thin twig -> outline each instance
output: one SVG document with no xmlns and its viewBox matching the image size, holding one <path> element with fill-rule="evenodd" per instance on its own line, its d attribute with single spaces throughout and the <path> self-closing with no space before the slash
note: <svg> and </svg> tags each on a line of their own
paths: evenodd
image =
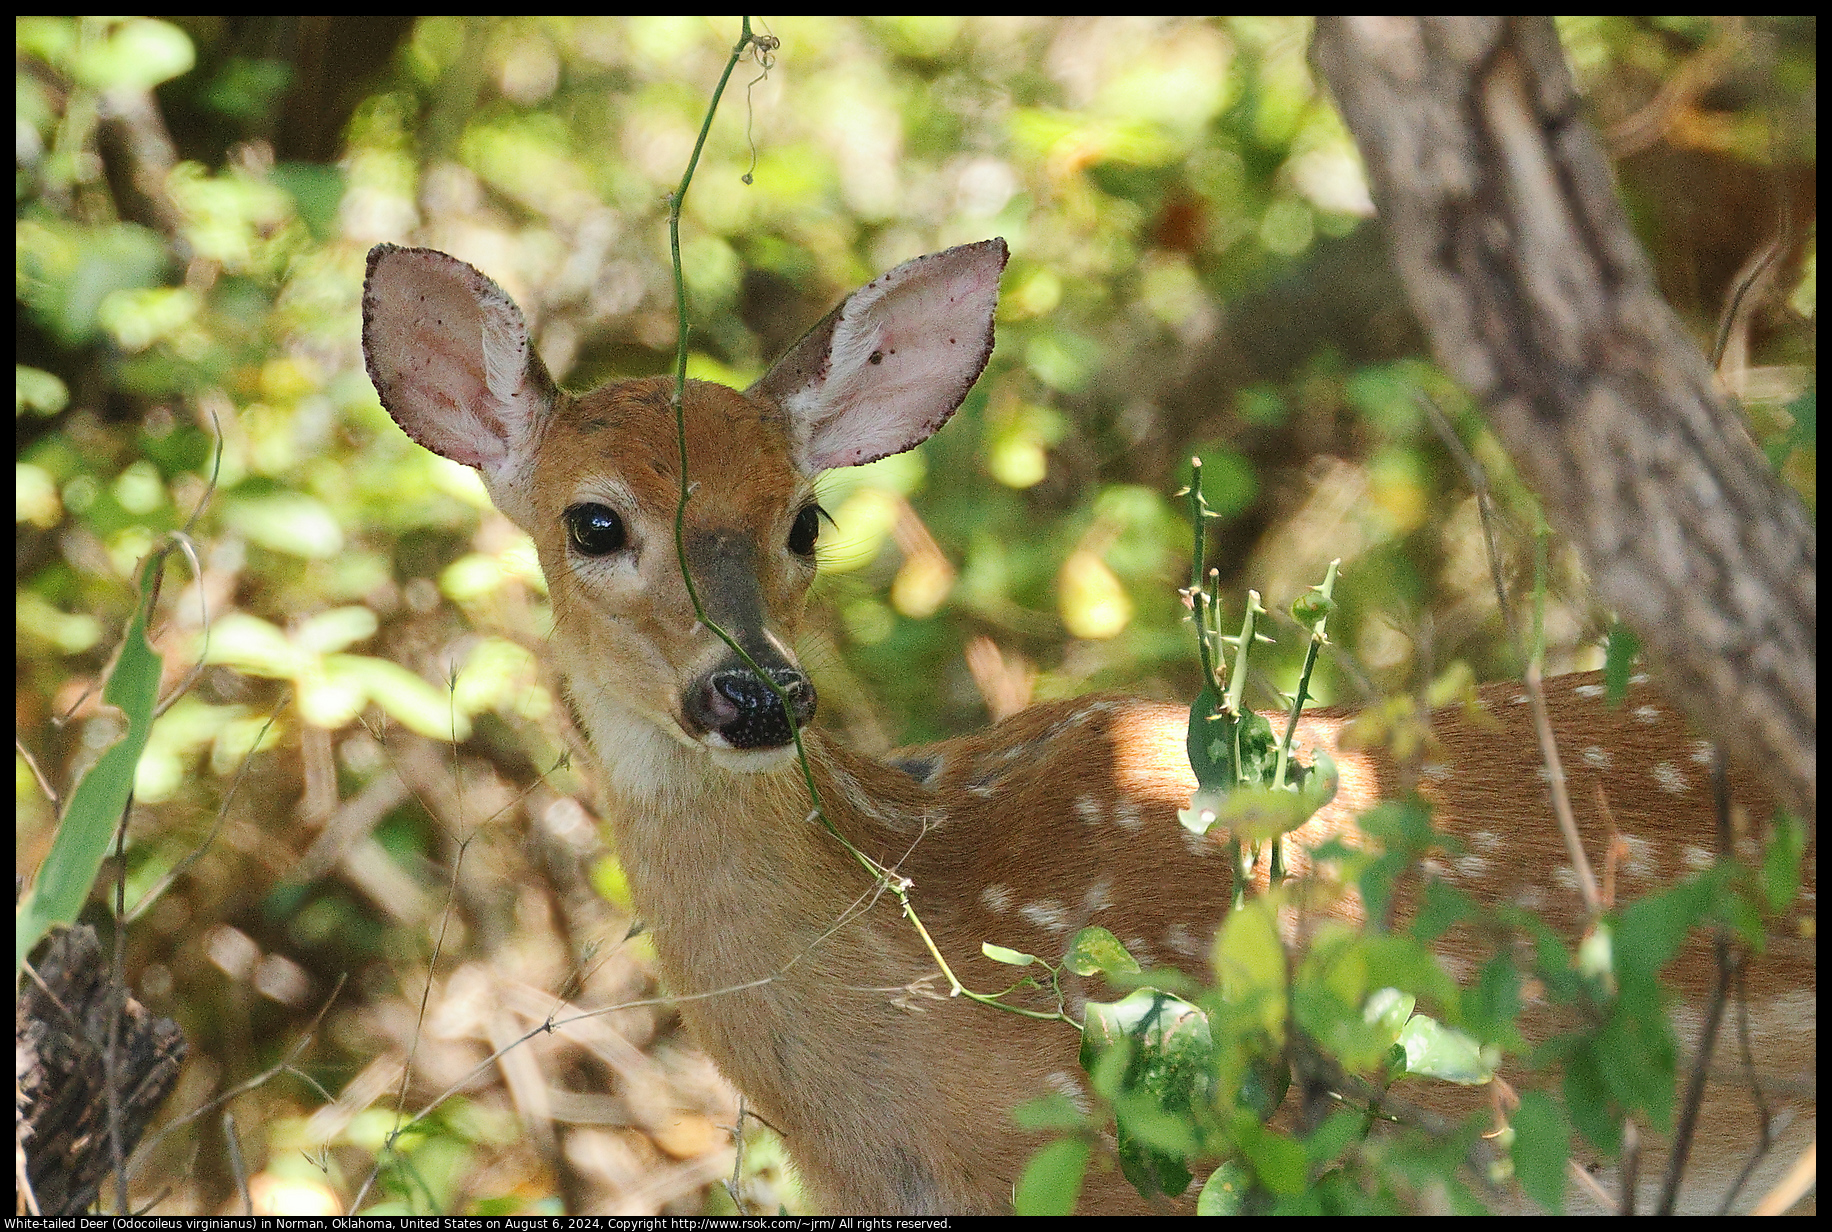
<svg viewBox="0 0 1832 1232">
<path fill-rule="evenodd" d="M 1717 1039 L 1728 1000 L 1735 963 L 1726 928 L 1721 924 L 1715 926 L 1713 939 L 1716 976 L 1683 1101 L 1656 1213 L 1663 1216 L 1673 1214 L 1701 1109 Z M 1732 856 L 1733 838 L 1730 819 L 1731 804 L 1726 768 L 1721 754 L 1714 756 L 1710 774 L 1716 819 L 1717 859 L 1720 865 Z"/>
<path fill-rule="evenodd" d="M 1751 1212 L 1755 1215 L 1778 1215 L 1786 1212 L 1816 1184 L 1816 1138 L 1802 1152 L 1788 1172 Z"/>
<path fill-rule="evenodd" d="M 224 1109 L 221 1121 L 232 1177 L 244 1208 L 244 1215 L 253 1216 L 252 1201 L 246 1167 L 240 1146 L 232 1110 Z"/>
<path fill-rule="evenodd" d="M 1735 975 L 1736 1001 L 1738 1008 L 1738 1037 L 1743 1071 L 1748 1083 L 1757 1118 L 1758 1141 L 1733 1184 L 1723 1198 L 1718 1212 L 1720 1216 L 1728 1214 L 1735 1200 L 1761 1161 L 1773 1147 L 1772 1120 L 1767 1101 L 1754 1060 L 1748 1016 L 1748 1001 L 1745 966 L 1739 965 Z"/>
<path fill-rule="evenodd" d="M 1524 682 L 1531 704 L 1536 734 L 1548 776 L 1554 808 L 1588 917 L 1594 922 L 1602 912 L 1600 891 L 1584 851 L 1570 802 L 1566 779 L 1551 726 L 1541 683 L 1541 669 L 1536 656 L 1528 661 Z"/>
<path fill-rule="evenodd" d="M 1499 518 L 1484 468 L 1465 446 L 1441 408 L 1421 391 L 1417 395 L 1418 404 L 1425 410 L 1434 430 L 1463 473 L 1477 501 L 1479 520 L 1483 530 L 1487 559 L 1498 606 L 1507 636 L 1517 655 L 1524 659 L 1517 622 L 1502 570 L 1497 522 Z"/>
<path fill-rule="evenodd" d="M 1633 1118 L 1625 1118 L 1623 1124 L 1623 1138 L 1619 1179 L 1620 1192 L 1616 1212 L 1623 1216 L 1633 1216 L 1636 1212 L 1636 1193 L 1640 1154 L 1639 1131 Z"/>
<path fill-rule="evenodd" d="M 1600 1208 L 1608 1211 L 1614 1204 L 1610 1195 L 1589 1171 L 1575 1159 L 1567 1159 L 1567 1171 L 1589 1192 Z"/>
</svg>

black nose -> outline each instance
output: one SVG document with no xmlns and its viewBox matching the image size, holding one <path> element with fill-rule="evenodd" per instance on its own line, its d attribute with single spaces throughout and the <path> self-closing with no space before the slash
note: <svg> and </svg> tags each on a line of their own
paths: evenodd
<svg viewBox="0 0 1832 1232">
<path fill-rule="evenodd" d="M 718 734 L 729 746 L 740 749 L 769 749 L 789 744 L 793 739 L 789 720 L 777 695 L 747 667 L 720 669 L 705 677 L 689 692 L 685 707 L 688 720 L 708 732 Z M 796 727 L 805 726 L 815 716 L 816 692 L 808 676 L 796 667 L 772 666 L 765 669 L 792 706 Z"/>
</svg>

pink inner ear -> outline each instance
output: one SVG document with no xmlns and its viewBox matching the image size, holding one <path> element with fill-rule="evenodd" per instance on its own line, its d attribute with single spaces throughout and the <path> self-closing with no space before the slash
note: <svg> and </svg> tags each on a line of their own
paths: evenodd
<svg viewBox="0 0 1832 1232">
<path fill-rule="evenodd" d="M 990 358 L 999 277 L 1008 256 L 1004 241 L 995 239 L 918 258 L 889 272 L 852 295 L 833 319 L 823 364 L 808 365 L 799 348 L 783 361 L 814 369 L 800 389 L 789 391 L 782 401 L 803 442 L 797 459 L 806 471 L 861 464 L 915 447 L 935 432 L 960 405 Z"/>
<path fill-rule="evenodd" d="M 533 420 L 544 407 L 544 371 L 535 373 L 526 329 L 517 306 L 496 284 L 466 264 L 437 251 L 381 246 L 371 252 L 364 301 L 364 346 L 370 374 L 385 407 L 411 438 L 437 453 L 498 478 L 517 465 L 519 452 L 532 437 Z"/>
</svg>

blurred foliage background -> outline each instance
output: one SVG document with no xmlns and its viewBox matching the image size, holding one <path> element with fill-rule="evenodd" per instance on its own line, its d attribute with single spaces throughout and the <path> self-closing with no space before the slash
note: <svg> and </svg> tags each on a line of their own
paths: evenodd
<svg viewBox="0 0 1832 1232">
<path fill-rule="evenodd" d="M 136 564 L 175 531 L 194 549 L 170 563 L 153 629 L 172 696 L 138 774 L 125 870 L 130 976 L 146 1003 L 182 1023 L 192 1049 L 171 1118 L 285 1062 L 269 1079 L 151 1145 L 131 1190 L 170 1213 L 243 1209 L 226 1134 L 235 1134 L 256 1208 L 505 1212 L 726 1210 L 735 1104 L 654 996 L 619 874 L 536 654 L 549 626 L 532 551 L 466 472 L 412 445 L 382 412 L 359 355 L 359 297 L 365 251 L 379 240 L 439 247 L 480 267 L 516 297 L 551 370 L 571 387 L 667 369 L 676 339 L 664 216 L 738 22 L 703 18 L 16 18 L 16 862 L 28 877 L 47 849 L 59 798 L 119 730 L 97 687 L 133 603 Z M 696 375 L 743 385 L 847 291 L 909 256 L 998 234 L 1012 243 L 991 366 L 959 416 L 920 450 L 831 478 L 809 659 L 829 726 L 874 749 L 963 731 L 1033 700 L 1107 687 L 1187 698 L 1197 680 L 1177 588 L 1188 580 L 1187 459 L 1202 456 L 1224 596 L 1256 586 L 1276 611 L 1343 557 L 1324 698 L 1352 703 L 1465 666 L 1483 678 L 1509 672 L 1472 496 L 1424 408 L 1435 404 L 1486 467 L 1513 526 L 1503 567 L 1526 580 L 1536 516 L 1460 393 L 1433 364 L 1389 265 L 1356 154 L 1307 63 L 1307 20 L 1034 17 L 764 19 L 782 45 L 767 76 L 741 65 L 712 134 L 682 225 Z M 1565 20 L 1566 49 L 1666 293 L 1708 349 L 1739 285 L 1722 371 L 1772 460 L 1811 504 L 1814 497 L 1816 26 L 1812 18 Z M 1554 667 L 1592 667 L 1604 627 L 1570 558 L 1555 551 L 1548 625 Z M 750 1202 L 797 1201 L 765 1134 L 746 1166 Z M 556 1012 L 618 1008 L 490 1058 Z M 401 1117 L 449 1096 L 383 1152 Z"/>
</svg>

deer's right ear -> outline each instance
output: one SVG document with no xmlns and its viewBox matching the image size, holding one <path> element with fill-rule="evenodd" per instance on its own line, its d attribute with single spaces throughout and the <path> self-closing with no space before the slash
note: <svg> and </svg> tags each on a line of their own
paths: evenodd
<svg viewBox="0 0 1832 1232">
<path fill-rule="evenodd" d="M 558 391 L 532 346 L 522 314 L 506 292 L 470 265 L 437 251 L 380 244 L 369 252 L 363 299 L 363 345 L 368 372 L 385 408 L 410 438 L 442 456 L 479 470 L 499 507 L 517 489 L 531 464 L 539 432 Z"/>
</svg>

